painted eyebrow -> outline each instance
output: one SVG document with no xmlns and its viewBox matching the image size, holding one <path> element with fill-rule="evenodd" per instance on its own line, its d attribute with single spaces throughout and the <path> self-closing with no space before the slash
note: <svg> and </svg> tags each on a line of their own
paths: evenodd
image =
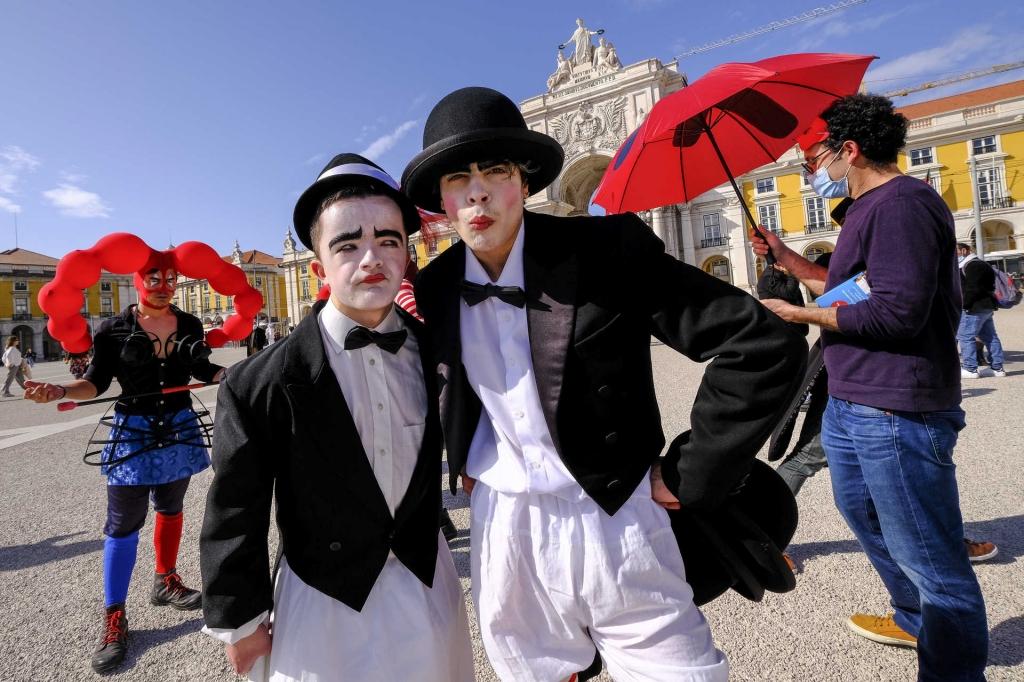
<svg viewBox="0 0 1024 682">
<path fill-rule="evenodd" d="M 330 240 L 328 247 L 329 249 L 338 243 L 344 241 L 354 241 L 360 239 L 362 236 L 362 228 L 361 226 L 354 231 L 341 233 Z"/>
<path fill-rule="evenodd" d="M 374 237 L 380 239 L 378 238 L 392 237 L 397 239 L 402 242 L 405 236 L 400 232 L 396 230 L 386 229 L 381 230 L 374 227 Z"/>
<path fill-rule="evenodd" d="M 329 249 L 340 242 L 347 241 L 355 241 L 361 239 L 363 235 L 362 227 L 361 226 L 354 231 L 339 234 L 330 240 L 328 247 Z M 374 227 L 374 238 L 382 238 L 391 237 L 403 241 L 404 238 L 402 233 L 396 230 L 386 229 L 378 229 Z"/>
</svg>

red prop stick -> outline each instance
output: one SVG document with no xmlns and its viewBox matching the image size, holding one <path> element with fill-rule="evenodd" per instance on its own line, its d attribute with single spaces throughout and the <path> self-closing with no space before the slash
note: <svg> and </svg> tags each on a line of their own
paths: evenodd
<svg viewBox="0 0 1024 682">
<path fill-rule="evenodd" d="M 123 395 L 112 397 L 94 399 L 82 401 L 65 401 L 57 404 L 58 411 L 69 411 L 74 409 L 79 406 L 83 406 L 150 396 L 163 395 L 202 388 L 209 386 L 215 385 L 220 382 L 211 382 L 209 383 L 197 383 L 181 386 L 166 388 L 159 391 L 132 395 Z"/>
</svg>

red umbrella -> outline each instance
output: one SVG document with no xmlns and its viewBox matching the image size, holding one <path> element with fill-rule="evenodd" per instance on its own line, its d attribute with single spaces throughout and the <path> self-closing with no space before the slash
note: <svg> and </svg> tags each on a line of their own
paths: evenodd
<svg viewBox="0 0 1024 682">
<path fill-rule="evenodd" d="M 752 226 L 757 224 L 746 204 L 734 177 L 776 160 L 796 143 L 796 139 L 833 100 L 857 91 L 869 63 L 876 57 L 825 53 L 783 55 L 751 63 L 721 64 L 690 85 L 662 99 L 652 109 L 643 124 L 627 138 L 608 167 L 593 200 L 611 212 L 635 211 L 689 201 L 728 180 L 732 185 Z"/>
</svg>

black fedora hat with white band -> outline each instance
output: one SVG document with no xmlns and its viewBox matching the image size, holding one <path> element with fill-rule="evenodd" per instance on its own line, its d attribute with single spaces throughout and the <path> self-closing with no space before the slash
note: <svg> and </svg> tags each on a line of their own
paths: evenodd
<svg viewBox="0 0 1024 682">
<path fill-rule="evenodd" d="M 440 213 L 439 186 L 441 175 L 474 162 L 506 159 L 522 163 L 527 162 L 537 169 L 528 176 L 529 192 L 535 193 L 547 187 L 560 173 L 564 159 L 564 150 L 553 138 L 528 128 L 519 109 L 508 97 L 493 89 L 481 87 L 467 87 L 455 91 L 441 99 L 428 116 L 423 133 L 423 150 L 410 161 L 402 176 L 402 189 L 420 208 Z"/>
<path fill-rule="evenodd" d="M 308 249 L 315 250 L 310 237 L 314 218 L 321 202 L 335 192 L 344 187 L 359 183 L 364 183 L 374 186 L 397 203 L 402 213 L 404 225 L 408 236 L 418 231 L 420 227 L 419 213 L 408 197 L 401 193 L 397 182 L 385 171 L 376 164 L 357 154 L 351 153 L 344 153 L 335 156 L 320 173 L 314 183 L 302 193 L 296 204 L 293 215 L 293 224 L 299 239 Z"/>
</svg>

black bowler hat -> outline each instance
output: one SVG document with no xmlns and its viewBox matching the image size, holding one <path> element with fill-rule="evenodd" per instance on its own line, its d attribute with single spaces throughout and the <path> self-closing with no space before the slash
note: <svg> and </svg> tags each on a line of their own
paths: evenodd
<svg viewBox="0 0 1024 682">
<path fill-rule="evenodd" d="M 423 135 L 423 150 L 410 161 L 402 175 L 402 188 L 415 204 L 429 211 L 440 212 L 439 183 L 441 175 L 474 162 L 506 159 L 518 162 L 530 162 L 539 169 L 528 176 L 529 192 L 535 193 L 548 186 L 560 173 L 564 159 L 564 150 L 553 138 L 528 128 L 519 109 L 508 97 L 490 88 L 466 87 L 455 91 L 441 99 L 428 116 Z"/>
<path fill-rule="evenodd" d="M 713 510 L 678 510 L 669 512 L 672 527 L 684 561 L 687 581 L 694 591 L 694 601 L 698 606 L 711 601 L 731 588 L 752 601 L 760 601 L 765 591 L 786 592 L 795 588 L 795 577 L 782 554 L 795 532 L 798 514 L 795 498 L 783 479 L 768 464 L 754 459 L 749 473 L 721 505 Z"/>
<path fill-rule="evenodd" d="M 315 250 L 310 238 L 310 234 L 314 218 L 321 201 L 341 188 L 359 183 L 374 186 L 397 203 L 402 213 L 404 225 L 408 236 L 420 230 L 420 220 L 418 212 L 410 200 L 399 191 L 398 183 L 385 171 L 376 164 L 357 154 L 351 153 L 344 153 L 335 156 L 320 173 L 314 183 L 302 193 L 296 204 L 293 215 L 293 222 L 298 238 L 309 250 Z"/>
</svg>

